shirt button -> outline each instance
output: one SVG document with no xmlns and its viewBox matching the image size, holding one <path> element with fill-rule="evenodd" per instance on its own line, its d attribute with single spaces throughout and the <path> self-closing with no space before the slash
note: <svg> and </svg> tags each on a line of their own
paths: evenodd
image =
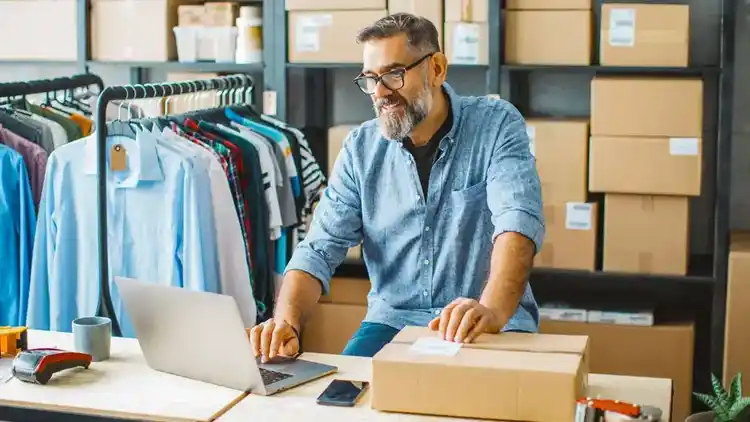
<svg viewBox="0 0 750 422">
<path fill-rule="evenodd" d="M 418 194 L 415 199 L 417 200 L 415 201 L 419 201 L 420 200 L 420 196 Z"/>
<path fill-rule="evenodd" d="M 426 259 L 425 261 L 424 259 L 424 265 L 429 265 L 430 261 Z"/>
<path fill-rule="evenodd" d="M 441 313 L 441 310 L 435 310 L 435 314 L 438 315 L 442 314 Z"/>
<path fill-rule="evenodd" d="M 430 227 L 428 226 L 426 227 L 425 228 L 425 232 L 429 232 L 430 231 Z"/>
<path fill-rule="evenodd" d="M 423 296 L 428 296 L 429 294 L 428 290 L 424 290 L 423 292 Z"/>
</svg>

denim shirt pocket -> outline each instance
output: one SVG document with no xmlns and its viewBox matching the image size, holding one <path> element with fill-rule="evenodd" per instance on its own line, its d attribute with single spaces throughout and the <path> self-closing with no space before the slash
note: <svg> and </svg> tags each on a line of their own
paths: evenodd
<svg viewBox="0 0 750 422">
<path fill-rule="evenodd" d="M 487 185 L 486 181 L 482 181 L 467 188 L 458 190 L 453 190 L 451 193 L 451 199 L 454 204 L 464 202 L 462 203 L 467 203 L 476 201 L 481 199 L 486 198 L 486 189 Z"/>
</svg>

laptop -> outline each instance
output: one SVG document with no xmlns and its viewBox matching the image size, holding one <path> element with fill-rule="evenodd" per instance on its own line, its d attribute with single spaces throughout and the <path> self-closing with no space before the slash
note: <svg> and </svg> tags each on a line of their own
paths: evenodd
<svg viewBox="0 0 750 422">
<path fill-rule="evenodd" d="M 155 370 L 259 395 L 271 395 L 336 372 L 337 367 L 296 359 L 287 359 L 277 363 L 261 363 L 255 357 L 236 301 L 230 296 L 142 282 L 127 278 L 115 277 L 115 283 L 133 327 L 147 364 Z"/>
</svg>

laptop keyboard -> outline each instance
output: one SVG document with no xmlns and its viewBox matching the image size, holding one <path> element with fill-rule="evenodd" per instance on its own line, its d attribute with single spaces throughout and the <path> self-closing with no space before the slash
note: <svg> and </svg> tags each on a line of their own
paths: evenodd
<svg viewBox="0 0 750 422">
<path fill-rule="evenodd" d="M 270 370 L 262 368 L 259 368 L 260 372 L 264 385 L 269 385 L 283 380 L 292 377 L 292 375 L 280 372 Z"/>
</svg>

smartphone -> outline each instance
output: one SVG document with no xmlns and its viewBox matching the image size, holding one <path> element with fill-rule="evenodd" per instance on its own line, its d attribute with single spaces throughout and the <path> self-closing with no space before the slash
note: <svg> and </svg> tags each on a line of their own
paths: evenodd
<svg viewBox="0 0 750 422">
<path fill-rule="evenodd" d="M 356 403 L 368 386 L 368 382 L 340 380 L 333 380 L 317 399 L 317 403 L 321 405 L 351 407 Z"/>
</svg>

